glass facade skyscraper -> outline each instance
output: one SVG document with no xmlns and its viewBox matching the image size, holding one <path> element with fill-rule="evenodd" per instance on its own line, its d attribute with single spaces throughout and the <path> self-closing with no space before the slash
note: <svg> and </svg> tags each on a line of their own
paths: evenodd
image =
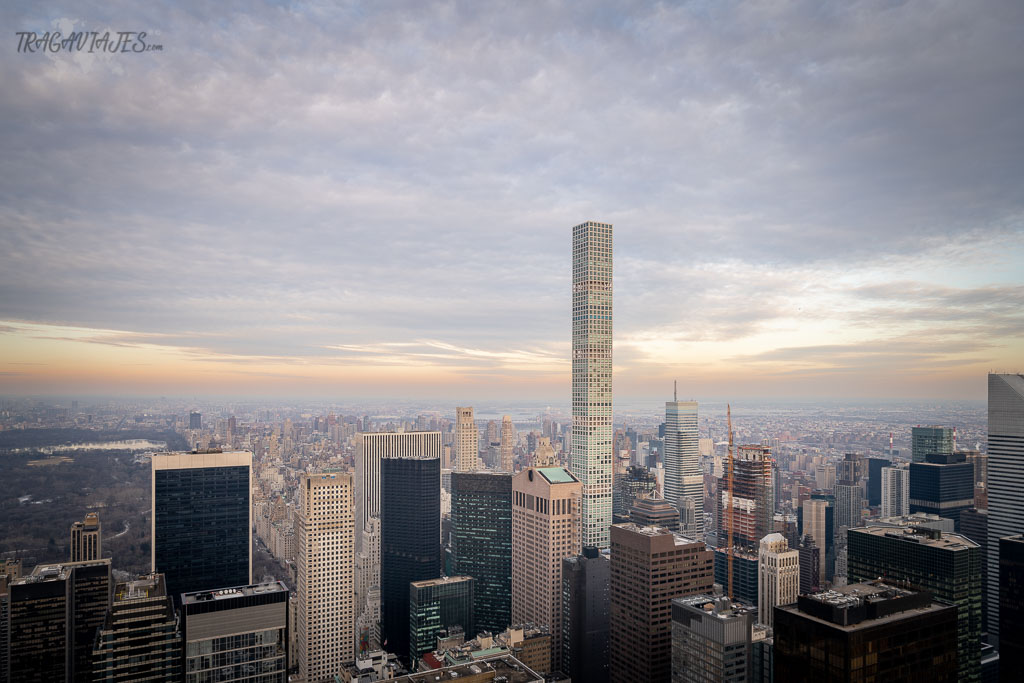
<svg viewBox="0 0 1024 683">
<path fill-rule="evenodd" d="M 195 452 L 152 456 L 152 486 L 153 515 L 151 525 L 152 571 L 164 573 L 168 592 L 178 604 L 182 593 L 251 584 L 251 473 L 252 453 L 245 451 L 229 452 Z"/>
<path fill-rule="evenodd" d="M 612 523 L 612 328 L 612 224 L 588 221 L 572 228 L 572 426 L 570 470 L 583 486 L 581 518 L 582 546 L 609 548 L 609 528 Z"/>
<path fill-rule="evenodd" d="M 951 454 L 953 450 L 953 430 L 947 427 L 935 426 L 918 426 L 912 428 L 912 462 L 923 462 L 928 454 Z"/>
<path fill-rule="evenodd" d="M 495 633 L 505 630 L 511 623 L 512 491 L 512 474 L 501 472 L 453 472 L 451 476 L 451 515 L 452 529 L 451 544 L 455 574 L 472 576 L 476 581 L 474 592 L 474 611 L 477 628 Z"/>
<path fill-rule="evenodd" d="M 681 534 L 703 541 L 704 527 L 704 481 L 700 463 L 698 443 L 698 405 L 696 401 L 673 401 L 665 403 L 664 470 L 664 498 L 681 513 Z"/>
<path fill-rule="evenodd" d="M 443 628 L 461 627 L 468 638 L 476 634 L 476 626 L 473 611 L 475 579 L 469 576 L 454 576 L 411 582 L 409 590 L 409 622 L 410 660 L 414 665 L 422 656 L 435 650 L 437 646 L 437 638 Z"/>
</svg>

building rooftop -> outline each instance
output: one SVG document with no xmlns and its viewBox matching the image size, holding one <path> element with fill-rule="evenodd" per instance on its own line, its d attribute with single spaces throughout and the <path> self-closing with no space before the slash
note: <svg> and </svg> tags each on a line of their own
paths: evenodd
<svg viewBox="0 0 1024 683">
<path fill-rule="evenodd" d="M 960 534 L 938 531 L 940 530 L 911 526 L 901 527 L 870 526 L 862 528 L 848 530 L 852 533 L 868 534 L 874 536 L 882 536 L 912 543 L 955 551 L 973 548 L 981 548 L 979 544 Z"/>
<path fill-rule="evenodd" d="M 537 469 L 551 484 L 566 483 L 571 483 L 579 481 L 576 477 L 571 474 L 567 469 L 560 467 L 545 467 Z"/>
<path fill-rule="evenodd" d="M 62 564 L 50 564 L 48 565 L 37 565 L 31 574 L 12 581 L 12 585 L 21 585 L 39 583 L 50 581 L 62 581 L 67 579 L 68 573 L 68 569 Z"/>
<path fill-rule="evenodd" d="M 723 595 L 703 594 L 673 599 L 673 602 L 683 606 L 702 611 L 706 614 L 724 620 L 735 619 L 753 613 L 756 619 L 757 608 L 733 601 Z"/>
<path fill-rule="evenodd" d="M 615 524 L 614 526 L 627 529 L 636 533 L 651 537 L 664 536 L 669 535 L 673 536 L 676 545 L 688 545 L 697 543 L 699 542 L 664 527 L 652 526 L 642 526 L 632 523 Z"/>
<path fill-rule="evenodd" d="M 443 576 L 438 578 L 411 582 L 412 587 L 420 588 L 454 583 L 474 580 L 469 576 Z"/>
<path fill-rule="evenodd" d="M 282 582 L 278 581 L 228 588 L 212 591 L 201 591 L 182 594 L 182 604 L 194 604 L 240 597 L 283 592 L 287 594 L 288 590 Z"/>
<path fill-rule="evenodd" d="M 489 674 L 493 672 L 493 676 L 484 680 L 502 681 L 506 683 L 544 683 L 544 678 L 529 668 L 513 656 L 507 654 L 503 654 L 495 657 L 438 669 L 399 676 L 394 679 L 395 683 L 440 683 Z"/>
<path fill-rule="evenodd" d="M 906 618 L 909 613 L 923 614 L 948 610 L 956 610 L 955 606 L 933 601 L 929 593 L 899 587 L 879 581 L 872 581 L 835 588 L 810 595 L 799 596 L 797 604 L 775 608 L 784 612 L 799 613 L 803 618 L 812 620 L 832 628 L 848 631 L 872 628 Z"/>
<path fill-rule="evenodd" d="M 141 577 L 135 580 L 117 584 L 114 593 L 114 601 L 120 601 L 152 597 L 166 596 L 166 590 L 164 582 L 164 578 L 162 574 L 154 574 Z"/>
</svg>

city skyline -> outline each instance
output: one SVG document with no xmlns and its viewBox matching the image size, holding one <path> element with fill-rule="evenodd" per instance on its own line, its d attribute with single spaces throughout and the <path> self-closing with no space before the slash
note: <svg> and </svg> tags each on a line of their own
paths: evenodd
<svg viewBox="0 0 1024 683">
<path fill-rule="evenodd" d="M 0 9 L 11 31 L 138 30 L 163 50 L 141 54 L 21 53 L 12 46 L 0 65 L 7 95 L 0 104 L 0 223 L 8 240 L 0 265 L 0 395 L 434 396 L 462 405 L 496 397 L 562 400 L 569 392 L 570 227 L 593 219 L 616 225 L 616 396 L 660 396 L 678 378 L 682 397 L 871 397 L 984 399 L 987 371 L 1019 371 L 1024 351 L 1024 199 L 1020 191 L 1024 96 L 1014 30 L 1024 18 L 1020 3 L 996 0 L 981 13 L 963 4 L 753 3 L 506 6 L 393 5 L 335 9 L 306 5 L 235 8 L 169 3 L 144 8 L 83 2 L 65 10 L 15 2 Z"/>
</svg>

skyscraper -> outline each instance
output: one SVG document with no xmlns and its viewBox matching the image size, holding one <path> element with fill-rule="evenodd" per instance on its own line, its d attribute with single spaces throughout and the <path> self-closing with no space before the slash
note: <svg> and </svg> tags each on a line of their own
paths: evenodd
<svg viewBox="0 0 1024 683">
<path fill-rule="evenodd" d="M 799 548 L 800 584 L 799 594 L 817 593 L 821 587 L 821 551 L 816 544 L 815 539 L 809 534 L 805 534 L 802 538 Z"/>
<path fill-rule="evenodd" d="M 803 502 L 803 532 L 806 536 L 810 536 L 819 550 L 818 556 L 819 560 L 818 576 L 819 586 L 827 579 L 826 562 L 828 535 L 827 513 L 828 501 L 812 498 Z"/>
<path fill-rule="evenodd" d="M 914 462 L 909 465 L 910 474 L 909 495 L 911 513 L 920 512 L 937 515 L 954 521 L 955 529 L 959 532 L 960 512 L 972 508 L 974 500 L 974 468 L 972 463 L 967 463 L 963 454 L 927 454 L 923 462 Z"/>
<path fill-rule="evenodd" d="M 988 379 L 988 520 L 988 630 L 991 644 L 998 645 L 1000 623 L 999 610 L 1000 583 L 999 572 L 999 538 L 1019 534 L 1024 527 L 1024 506 L 1019 499 L 1024 488 L 1024 374 L 989 374 Z"/>
<path fill-rule="evenodd" d="M 151 527 L 151 571 L 165 574 L 168 593 L 178 602 L 182 593 L 251 584 L 251 552 L 252 532 L 251 472 L 252 454 L 247 451 L 201 451 L 153 456 L 151 485 L 153 508 Z"/>
<path fill-rule="evenodd" d="M 460 626 L 467 635 L 477 633 L 473 610 L 475 579 L 469 576 L 443 577 L 411 582 L 409 590 L 409 621 L 410 661 L 414 664 L 424 655 L 436 650 L 438 634 L 444 629 Z"/>
<path fill-rule="evenodd" d="M 514 428 L 510 415 L 504 415 L 502 421 L 500 439 L 500 470 L 507 472 L 512 472 L 514 468 L 514 451 L 513 434 Z"/>
<path fill-rule="evenodd" d="M 456 416 L 454 442 L 455 454 L 455 470 L 461 472 L 468 472 L 476 470 L 479 450 L 479 438 L 478 429 L 474 419 L 473 407 L 456 407 Z"/>
<path fill-rule="evenodd" d="M 452 550 L 455 573 L 472 576 L 476 581 L 474 592 L 474 612 L 477 628 L 497 634 L 511 625 L 512 489 L 512 474 L 492 472 L 454 472 L 452 476 Z"/>
<path fill-rule="evenodd" d="M 424 457 L 431 458 L 443 458 L 442 440 L 440 431 L 395 433 L 389 432 L 359 434 L 358 449 L 356 460 L 356 527 L 362 530 L 368 517 L 379 517 L 381 505 L 381 463 L 383 459 Z"/>
<path fill-rule="evenodd" d="M 884 458 L 873 457 L 868 459 L 868 488 L 867 493 L 868 505 L 873 507 L 881 504 L 882 496 L 881 490 L 882 484 L 882 468 L 891 466 L 891 460 Z"/>
<path fill-rule="evenodd" d="M 769 448 L 758 445 L 738 446 L 734 462 L 734 503 L 730 504 L 727 475 L 719 479 L 719 507 L 717 536 L 720 548 L 727 545 L 727 526 L 731 506 L 733 517 L 733 539 L 736 546 L 756 552 L 763 537 L 774 531 L 774 509 L 773 462 Z"/>
<path fill-rule="evenodd" d="M 639 527 L 633 524 L 618 524 L 611 527 L 610 603 L 609 632 L 610 654 L 610 676 L 612 681 L 649 681 L 653 683 L 669 680 L 671 667 L 671 603 L 673 598 L 709 592 L 713 584 L 713 554 L 704 544 L 657 527 Z"/>
<path fill-rule="evenodd" d="M 202 414 L 196 411 L 191 411 L 189 417 L 189 429 L 193 430 L 197 430 L 202 429 Z"/>
<path fill-rule="evenodd" d="M 582 525 L 582 545 L 603 548 L 609 547 L 609 528 L 612 522 L 612 280 L 612 224 L 587 221 L 572 228 L 572 443 L 569 468 L 583 486 L 581 517 Z"/>
<path fill-rule="evenodd" d="M 906 516 L 910 514 L 909 501 L 910 471 L 905 467 L 882 467 L 881 472 L 881 517 L 885 518 L 899 516 Z"/>
<path fill-rule="evenodd" d="M 758 680 L 752 676 L 752 635 L 758 612 L 752 607 L 735 604 L 723 595 L 704 594 L 674 599 L 672 603 L 672 683 L 745 683 Z"/>
<path fill-rule="evenodd" d="M 1024 663 L 1024 536 L 1018 535 L 1000 539 L 1000 644 L 1001 680 L 1010 681 L 1020 674 L 1020 665 Z"/>
<path fill-rule="evenodd" d="M 561 670 L 573 680 L 607 683 L 609 674 L 608 668 L 610 563 L 608 554 L 595 548 L 584 548 L 582 555 L 562 559 L 562 634 L 563 653 Z"/>
<path fill-rule="evenodd" d="M 791 604 L 796 601 L 800 586 L 800 558 L 798 550 L 789 548 L 788 541 L 780 534 L 774 533 L 766 536 L 760 541 L 758 570 L 758 621 L 767 626 L 773 626 L 772 613 L 775 606 Z"/>
<path fill-rule="evenodd" d="M 381 484 L 381 553 L 382 637 L 386 642 L 385 648 L 407 661 L 410 651 L 409 634 L 410 582 L 440 577 L 440 457 L 411 457 L 407 458 L 386 458 L 380 462 Z"/>
<path fill-rule="evenodd" d="M 512 484 L 512 622 L 516 624 L 531 623 L 539 627 L 546 627 L 551 635 L 552 662 L 561 662 L 562 558 L 579 555 L 580 551 L 580 501 L 582 485 L 568 470 L 558 467 L 548 468 L 528 468 L 515 474 Z"/>
<path fill-rule="evenodd" d="M 86 514 L 84 521 L 73 523 L 71 528 L 70 549 L 70 561 L 75 562 L 102 558 L 102 548 L 101 525 L 98 513 L 92 512 Z"/>
<path fill-rule="evenodd" d="M 703 541 L 704 501 L 703 473 L 700 466 L 698 442 L 698 405 L 696 401 L 678 401 L 674 395 L 674 400 L 665 404 L 664 468 L 664 498 L 681 512 L 681 534 Z"/>
<path fill-rule="evenodd" d="M 861 529 L 851 529 L 848 534 L 848 575 L 850 582 L 873 580 L 881 577 L 886 580 L 904 582 L 927 591 L 935 598 L 956 605 L 958 626 L 958 668 L 960 681 L 980 681 L 979 641 L 981 633 L 981 569 L 982 561 L 980 547 L 965 536 L 917 527 L 898 528 L 871 526 Z"/>
<path fill-rule="evenodd" d="M 639 497 L 634 500 L 629 513 L 629 521 L 639 526 L 650 526 L 663 527 L 678 534 L 680 530 L 679 514 L 676 508 L 672 506 L 665 500 L 659 497 Z"/>
<path fill-rule="evenodd" d="M 613 518 L 617 524 L 630 521 L 631 508 L 638 498 L 647 497 L 656 494 L 658 484 L 656 473 L 643 466 L 628 466 L 625 471 L 616 473 L 614 477 L 613 504 Z M 678 532 L 678 507 L 672 506 L 676 517 L 675 525 Z"/>
<path fill-rule="evenodd" d="M 211 592 L 188 593 L 182 596 L 181 616 L 185 683 L 205 683 L 209 681 L 229 681 L 241 683 L 288 683 L 288 589 L 279 581 L 267 583 L 235 587 Z M 304 678 L 308 681 L 322 678 Z"/>
<path fill-rule="evenodd" d="M 354 659 L 355 636 L 354 575 L 354 524 L 352 475 L 347 473 L 302 474 L 299 483 L 299 504 L 297 570 L 297 637 L 299 670 L 305 680 L 319 680 L 339 671 L 342 664 Z"/>
<path fill-rule="evenodd" d="M 953 430 L 947 427 L 935 426 L 917 426 L 912 428 L 912 463 L 925 462 L 925 457 L 929 454 L 953 454 Z"/>
</svg>

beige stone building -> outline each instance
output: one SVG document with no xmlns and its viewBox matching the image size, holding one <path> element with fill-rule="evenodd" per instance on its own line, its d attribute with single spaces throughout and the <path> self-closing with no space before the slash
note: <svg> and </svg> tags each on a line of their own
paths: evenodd
<svg viewBox="0 0 1024 683">
<path fill-rule="evenodd" d="M 455 470 L 461 472 L 468 472 L 477 470 L 477 465 L 479 446 L 479 436 L 472 407 L 457 407 L 454 440 L 454 450 Z"/>
<path fill-rule="evenodd" d="M 799 551 L 795 549 L 790 549 L 788 542 L 784 536 L 778 533 L 773 533 L 764 537 L 760 542 L 758 564 L 758 621 L 767 626 L 773 626 L 773 607 L 788 605 L 796 602 L 799 594 L 800 574 Z"/>
</svg>

